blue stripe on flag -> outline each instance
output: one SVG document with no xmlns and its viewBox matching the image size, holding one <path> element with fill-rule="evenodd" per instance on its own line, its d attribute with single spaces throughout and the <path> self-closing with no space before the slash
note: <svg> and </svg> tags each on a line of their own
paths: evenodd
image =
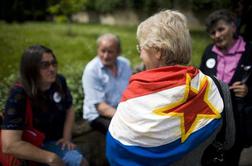
<svg viewBox="0 0 252 166">
<path fill-rule="evenodd" d="M 156 147 L 146 147 L 132 146 L 124 145 L 117 140 L 113 138 L 109 132 L 108 132 L 106 140 L 106 155 L 109 162 L 111 166 L 154 166 L 152 165 L 159 166 L 167 166 L 174 162 L 178 160 L 185 154 L 197 146 L 209 137 L 215 130 L 220 125 L 221 121 L 219 120 L 214 120 L 203 128 L 193 133 L 182 145 L 180 139 L 177 140 L 169 144 Z"/>
</svg>

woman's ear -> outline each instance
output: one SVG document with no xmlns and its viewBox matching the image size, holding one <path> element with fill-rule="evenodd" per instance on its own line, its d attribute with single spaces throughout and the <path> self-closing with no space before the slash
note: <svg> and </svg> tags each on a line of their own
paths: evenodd
<svg viewBox="0 0 252 166">
<path fill-rule="evenodd" d="M 155 52 L 154 56 L 159 60 L 161 60 L 162 57 L 161 52 L 160 50 L 155 50 Z"/>
</svg>

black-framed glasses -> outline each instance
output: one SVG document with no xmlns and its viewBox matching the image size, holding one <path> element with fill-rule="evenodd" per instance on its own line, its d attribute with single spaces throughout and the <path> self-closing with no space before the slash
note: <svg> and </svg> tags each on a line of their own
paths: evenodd
<svg viewBox="0 0 252 166">
<path fill-rule="evenodd" d="M 47 69 L 51 66 L 53 66 L 55 69 L 57 66 L 57 61 L 55 60 L 51 60 L 53 61 L 41 61 L 40 64 L 40 69 Z"/>
</svg>

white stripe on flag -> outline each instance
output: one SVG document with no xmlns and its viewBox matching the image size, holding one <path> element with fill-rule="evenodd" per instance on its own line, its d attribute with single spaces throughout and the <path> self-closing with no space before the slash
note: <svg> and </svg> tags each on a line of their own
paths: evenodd
<svg viewBox="0 0 252 166">
<path fill-rule="evenodd" d="M 180 86 L 165 90 L 155 93 L 143 96 L 130 99 L 119 104 L 117 111 L 112 120 L 110 124 L 109 131 L 112 136 L 123 144 L 126 145 L 133 145 L 145 147 L 153 147 L 167 144 L 181 138 L 180 118 L 175 116 L 161 116 L 153 113 L 153 109 L 159 108 L 165 105 L 176 102 L 182 98 L 183 98 L 185 91 L 185 85 Z M 216 86 L 211 79 L 208 79 L 210 84 L 211 90 L 208 96 L 210 102 L 214 104 L 218 112 L 222 112 L 223 107 L 223 103 L 220 95 L 218 91 Z M 191 86 L 195 88 L 195 89 L 199 89 L 199 80 L 203 79 L 204 74 L 200 73 L 191 80 Z M 195 132 L 210 123 L 213 119 L 200 119 L 194 130 Z"/>
</svg>

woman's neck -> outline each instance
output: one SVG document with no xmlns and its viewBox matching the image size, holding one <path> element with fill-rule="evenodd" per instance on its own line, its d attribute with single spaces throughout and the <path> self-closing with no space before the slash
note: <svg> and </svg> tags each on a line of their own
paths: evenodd
<svg viewBox="0 0 252 166">
<path fill-rule="evenodd" d="M 227 45 L 226 47 L 221 48 L 221 50 L 224 54 L 227 53 L 228 53 L 229 49 L 233 47 L 236 41 L 237 40 L 233 38 Z"/>
<path fill-rule="evenodd" d="M 45 91 L 49 89 L 51 86 L 51 84 L 45 84 L 41 83 L 40 85 L 40 89 L 41 91 Z"/>
</svg>

